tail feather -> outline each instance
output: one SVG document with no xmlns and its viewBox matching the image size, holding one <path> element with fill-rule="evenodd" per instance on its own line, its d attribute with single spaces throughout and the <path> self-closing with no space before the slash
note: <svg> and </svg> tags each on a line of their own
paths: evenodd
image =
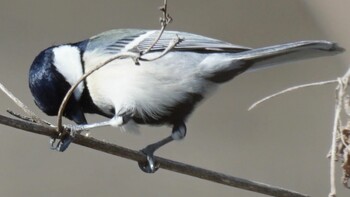
<svg viewBox="0 0 350 197">
<path fill-rule="evenodd" d="M 335 55 L 344 51 L 344 49 L 340 47 L 335 43 L 327 41 L 300 41 L 296 42 L 284 44 L 255 49 L 248 51 L 239 53 L 239 57 L 234 58 L 239 59 L 243 61 L 252 63 L 249 69 L 250 71 L 288 62 L 296 61 L 318 57 Z"/>
<path fill-rule="evenodd" d="M 208 80 L 218 83 L 222 83 L 230 80 L 241 73 L 247 71 L 251 71 L 285 63 L 288 62 L 296 61 L 318 57 L 334 55 L 345 51 L 335 43 L 327 41 L 300 41 L 296 42 L 254 49 L 236 53 L 217 54 L 210 56 L 203 61 L 200 66 L 200 73 Z"/>
</svg>

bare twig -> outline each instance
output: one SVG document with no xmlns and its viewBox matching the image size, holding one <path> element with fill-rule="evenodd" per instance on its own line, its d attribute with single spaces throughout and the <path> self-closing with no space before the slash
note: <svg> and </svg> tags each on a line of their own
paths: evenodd
<svg viewBox="0 0 350 197">
<path fill-rule="evenodd" d="M 17 118 L 21 119 L 25 121 L 32 122 L 36 123 L 37 122 L 30 117 L 25 116 L 15 112 L 11 110 L 7 109 L 6 111 L 11 115 Z"/>
<path fill-rule="evenodd" d="M 336 80 L 332 80 L 312 83 L 296 86 L 289 88 L 271 95 L 260 100 L 251 105 L 248 110 L 250 110 L 254 108 L 258 105 L 272 98 L 286 93 L 292 91 L 303 88 L 324 85 L 338 83 L 336 90 L 336 94 L 335 113 L 333 124 L 331 149 L 329 154 L 330 160 L 330 190 L 329 197 L 336 197 L 335 167 L 335 163 L 338 159 L 338 154 L 343 157 L 343 183 L 345 187 L 348 187 L 350 162 L 348 158 L 350 158 L 349 151 L 350 150 L 349 143 L 345 139 L 345 137 L 348 139 L 348 136 L 345 136 L 344 131 L 350 128 L 348 126 L 344 129 L 342 128 L 341 119 L 341 113 L 343 109 L 348 116 L 350 116 L 350 112 L 349 97 L 346 93 L 350 79 L 350 68 L 344 76 Z"/>
<path fill-rule="evenodd" d="M 339 82 L 336 80 L 331 80 L 327 81 L 324 81 L 312 83 L 300 85 L 298 86 L 291 87 L 281 91 L 268 96 L 256 102 L 249 107 L 248 110 L 249 111 L 253 109 L 259 105 L 260 104 L 266 101 L 275 97 L 298 89 L 310 87 L 325 85 L 329 84 L 333 84 Z"/>
<path fill-rule="evenodd" d="M 135 62 L 137 65 L 139 62 L 139 60 L 148 61 L 153 61 L 162 57 L 166 54 L 172 49 L 180 42 L 184 39 L 183 38 L 179 38 L 178 36 L 171 41 L 170 42 L 166 49 L 158 56 L 151 59 L 142 58 L 142 56 L 146 55 L 154 46 L 159 40 L 163 33 L 166 27 L 172 20 L 171 16 L 168 14 L 167 9 L 167 0 L 164 0 L 164 5 L 159 9 L 162 11 L 163 15 L 160 20 L 161 25 L 161 29 L 159 34 L 152 44 L 144 51 L 143 51 L 139 54 L 130 51 L 116 54 L 115 56 L 98 65 L 94 68 L 86 73 L 76 82 L 74 86 L 72 86 L 66 94 L 62 102 L 58 112 L 57 129 L 58 132 L 60 133 L 64 132 L 63 127 L 62 120 L 64 111 L 69 100 L 74 91 L 80 83 L 93 73 L 104 66 L 113 61 L 117 59 L 124 58 L 132 58 Z"/>
<path fill-rule="evenodd" d="M 249 180 L 227 175 L 213 171 L 182 163 L 159 157 L 155 157 L 161 168 L 183 174 L 214 182 L 233 187 L 239 188 L 272 196 L 287 197 L 306 197 L 307 195 L 292 191 Z M 87 137 L 82 135 L 76 135 L 74 139 L 73 143 L 77 144 L 110 154 L 136 161 L 146 162 L 146 157 L 142 153 L 113 144 L 98 140 L 91 137 Z M 58 138 L 58 133 L 54 128 L 20 120 L 14 119 L 0 115 L 0 124 L 1 124 L 38 134 L 48 136 L 52 138 Z"/>
<path fill-rule="evenodd" d="M 350 175 L 350 162 L 349 129 L 349 124 L 350 120 L 348 120 L 348 125 L 342 128 L 341 117 L 341 113 L 343 109 L 348 117 L 350 116 L 350 101 L 349 96 L 350 95 L 346 94 L 348 86 L 350 79 L 350 70 L 349 68 L 344 76 L 336 80 L 332 80 L 313 83 L 296 86 L 289 88 L 271 95 L 260 100 L 251 105 L 248 110 L 250 110 L 254 108 L 258 105 L 272 98 L 291 91 L 303 88 L 324 85 L 329 84 L 338 83 L 336 90 L 335 114 L 333 123 L 332 138 L 331 148 L 330 152 L 328 156 L 330 159 L 330 190 L 329 197 L 336 197 L 335 167 L 335 163 L 338 159 L 338 157 L 342 158 L 343 176 L 342 180 L 345 187 L 350 188 L 348 184 Z"/>
<path fill-rule="evenodd" d="M 28 115 L 33 121 L 43 125 L 46 125 L 46 122 L 42 121 L 37 115 L 30 110 L 29 109 L 26 105 L 13 95 L 4 85 L 0 83 L 0 88 L 12 101 Z"/>
<path fill-rule="evenodd" d="M 348 127 L 342 128 L 341 119 L 341 113 L 344 108 L 345 113 L 349 116 L 349 110 L 348 112 L 349 105 L 348 101 L 349 101 L 348 95 L 346 94 L 349 83 L 350 77 L 350 70 L 349 68 L 345 75 L 337 80 L 338 81 L 338 85 L 336 89 L 336 96 L 335 113 L 333 127 L 332 138 L 332 142 L 330 154 L 330 192 L 329 197 L 336 197 L 335 168 L 335 163 L 338 159 L 338 154 L 344 158 L 342 162 L 343 162 L 343 183 L 345 187 L 348 187 L 348 179 L 349 173 L 346 168 L 348 168 L 349 163 L 348 158 L 350 157 L 349 152 L 349 144 L 345 141 L 345 137 L 347 138 L 350 136 L 345 136 L 347 132 Z"/>
<path fill-rule="evenodd" d="M 143 61 L 153 61 L 158 59 L 164 56 L 165 55 L 171 50 L 178 44 L 183 41 L 184 38 L 181 38 L 177 36 L 178 37 L 176 37 L 172 40 L 171 40 L 166 48 L 166 49 L 163 50 L 162 53 L 157 56 L 153 58 L 148 58 L 150 59 L 143 58 L 142 55 L 139 59 Z"/>
<path fill-rule="evenodd" d="M 72 86 L 66 94 L 62 102 L 58 112 L 57 130 L 59 133 L 63 132 L 63 128 L 62 121 L 63 113 L 68 102 L 71 96 L 78 85 L 90 75 L 94 72 L 111 62 L 117 59 L 122 58 L 130 58 L 137 59 L 139 56 L 140 55 L 135 53 L 129 52 L 125 52 L 123 53 L 119 53 L 114 56 L 115 57 L 110 58 L 104 62 L 103 62 L 87 72 L 81 77 L 79 79 L 75 84 L 76 85 Z"/>
<path fill-rule="evenodd" d="M 63 131 L 63 127 L 62 120 L 64 111 L 67 104 L 74 91 L 82 81 L 83 81 L 89 76 L 104 66 L 117 59 L 124 58 L 131 58 L 136 61 L 140 58 L 140 54 L 135 53 L 131 52 L 122 52 L 124 53 L 119 53 L 117 54 L 113 57 L 108 59 L 87 72 L 80 78 L 78 80 L 69 90 L 66 94 L 62 102 L 58 112 L 57 131 L 60 133 L 64 132 Z M 152 61 L 157 59 L 160 58 L 166 54 L 178 44 L 182 39 L 178 37 L 177 37 L 170 42 L 168 47 L 158 56 L 148 61 Z"/>
<path fill-rule="evenodd" d="M 338 79 L 338 86 L 336 89 L 337 91 L 335 109 L 335 113 L 333 126 L 332 139 L 331 151 L 330 166 L 330 190 L 329 197 L 334 197 L 336 196 L 336 192 L 335 173 L 335 167 L 337 148 L 337 138 L 339 130 L 339 124 L 340 114 L 342 110 L 342 101 L 344 93 L 343 91 L 344 89 L 344 84 L 343 84 L 341 79 Z"/>
<path fill-rule="evenodd" d="M 164 0 L 164 5 L 159 8 L 163 15 L 160 19 L 161 26 L 161 30 L 159 31 L 158 35 L 151 45 L 145 50 L 141 52 L 141 56 L 148 53 L 157 43 L 161 37 L 166 28 L 168 24 L 172 22 L 173 19 L 172 18 L 168 13 L 168 11 L 167 4 L 168 6 L 167 0 Z"/>
</svg>

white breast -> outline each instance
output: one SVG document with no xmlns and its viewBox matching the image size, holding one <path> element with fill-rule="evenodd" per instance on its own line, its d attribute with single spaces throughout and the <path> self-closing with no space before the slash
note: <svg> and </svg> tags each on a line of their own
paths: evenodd
<svg viewBox="0 0 350 197">
<path fill-rule="evenodd" d="M 114 61 L 92 74 L 87 80 L 87 84 L 93 101 L 96 105 L 107 113 L 111 106 L 114 108 L 116 113 L 128 110 L 144 115 L 155 117 L 168 113 L 166 109 L 185 99 L 186 93 L 194 93 L 204 95 L 213 87 L 213 84 L 205 80 L 198 75 L 198 65 L 204 58 L 197 54 L 193 56 L 189 53 L 179 53 L 173 52 L 158 60 L 149 62 L 143 62 L 138 66 L 134 64 L 133 60 L 129 59 L 123 59 Z M 92 53 L 87 53 L 85 59 L 95 61 L 85 61 L 86 65 L 86 70 L 90 69 L 107 57 L 99 57 L 102 59 L 88 58 L 92 56 L 97 57 Z M 191 55 L 191 58 L 185 58 L 187 55 Z M 150 56 L 158 55 L 153 52 Z"/>
</svg>

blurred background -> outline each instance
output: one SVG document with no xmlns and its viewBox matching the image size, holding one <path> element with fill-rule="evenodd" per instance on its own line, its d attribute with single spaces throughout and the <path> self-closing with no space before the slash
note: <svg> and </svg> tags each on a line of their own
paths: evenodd
<svg viewBox="0 0 350 197">
<path fill-rule="evenodd" d="M 157 155 L 228 174 L 294 190 L 314 196 L 327 196 L 329 191 L 329 160 L 325 158 L 329 150 L 334 110 L 334 85 L 304 89 L 289 93 L 269 101 L 248 112 L 248 107 L 256 101 L 277 91 L 293 86 L 313 82 L 334 79 L 342 75 L 347 70 L 349 62 L 349 51 L 341 55 L 304 61 L 241 75 L 230 82 L 225 84 L 210 98 L 200 105 L 189 120 L 187 137 L 182 141 L 172 143 L 158 151 Z M 234 196 L 247 197 L 263 195 L 224 186 L 160 169 L 156 174 L 145 174 L 139 170 L 135 162 L 112 156 L 73 144 L 65 153 L 58 153 L 49 149 L 48 138 L 0 125 L 0 196 L 141 196 Z M 49 0 L 0 0 L 0 81 L 33 110 L 42 117 L 55 122 L 55 118 L 50 118 L 40 112 L 34 104 L 27 83 L 28 69 L 36 55 L 43 49 L 55 44 L 79 41 L 104 31 L 116 28 L 136 28 L 159 29 L 158 19 L 161 14 L 157 9 L 164 0 L 141 1 L 137 0 L 102 0 L 98 1 L 86 0 L 63 0 L 59 1 Z M 260 47 L 300 40 L 313 39 L 323 39 L 335 41 L 345 48 L 350 48 L 349 1 L 343 0 L 334 1 L 320 0 L 221 0 L 217 1 L 203 0 L 169 0 L 169 11 L 174 20 L 168 29 L 191 32 L 250 47 Z M 170 134 L 171 129 L 167 127 L 150 127 L 142 126 L 140 135 L 122 133 L 117 129 L 105 128 L 94 131 L 91 136 L 134 149 L 139 149 Z M 0 114 L 6 114 L 5 110 L 10 109 L 21 112 L 4 94 L 0 93 Z M 350 191 L 342 187 L 340 182 L 341 170 L 337 167 L 338 196 L 349 196 Z M 96 116 L 88 116 L 91 122 L 103 119 Z"/>
</svg>

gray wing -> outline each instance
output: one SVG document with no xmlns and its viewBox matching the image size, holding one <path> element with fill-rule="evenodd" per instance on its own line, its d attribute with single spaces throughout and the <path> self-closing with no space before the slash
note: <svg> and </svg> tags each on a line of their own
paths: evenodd
<svg viewBox="0 0 350 197">
<path fill-rule="evenodd" d="M 135 50 L 142 51 L 148 48 L 154 41 L 158 35 L 159 31 L 142 30 L 134 29 L 121 29 L 117 30 L 111 30 L 90 38 L 87 50 L 102 49 L 104 53 L 117 53 L 124 49 L 128 45 L 133 42 L 134 46 L 128 46 Z M 178 37 L 184 40 L 175 46 L 173 50 L 189 51 L 198 52 L 239 52 L 243 51 L 250 50 L 250 48 L 232 44 L 215 39 L 210 38 L 194 34 L 182 32 L 172 31 L 164 31 L 161 37 L 152 49 L 151 51 L 160 51 L 166 49 L 169 44 L 174 38 Z"/>
<path fill-rule="evenodd" d="M 184 32 L 170 31 L 165 31 L 159 40 L 156 44 L 152 49 L 154 51 L 164 50 L 174 38 L 178 37 L 184 40 L 177 44 L 174 48 L 175 50 L 179 50 L 199 52 L 208 52 L 212 51 L 215 52 L 219 51 L 226 52 L 237 52 L 249 50 L 251 48 L 231 44 L 223 41 L 202 36 L 194 34 Z M 154 41 L 157 37 L 160 31 L 156 31 L 141 42 L 138 46 L 139 50 L 144 50 L 150 46 Z"/>
<path fill-rule="evenodd" d="M 135 29 L 115 29 L 117 30 L 113 30 L 107 31 L 92 37 L 88 40 L 88 44 L 87 45 L 86 50 L 90 51 L 97 50 L 108 50 L 118 52 L 124 48 L 127 44 L 131 42 L 138 37 L 146 33 L 147 33 L 147 31 Z"/>
</svg>

